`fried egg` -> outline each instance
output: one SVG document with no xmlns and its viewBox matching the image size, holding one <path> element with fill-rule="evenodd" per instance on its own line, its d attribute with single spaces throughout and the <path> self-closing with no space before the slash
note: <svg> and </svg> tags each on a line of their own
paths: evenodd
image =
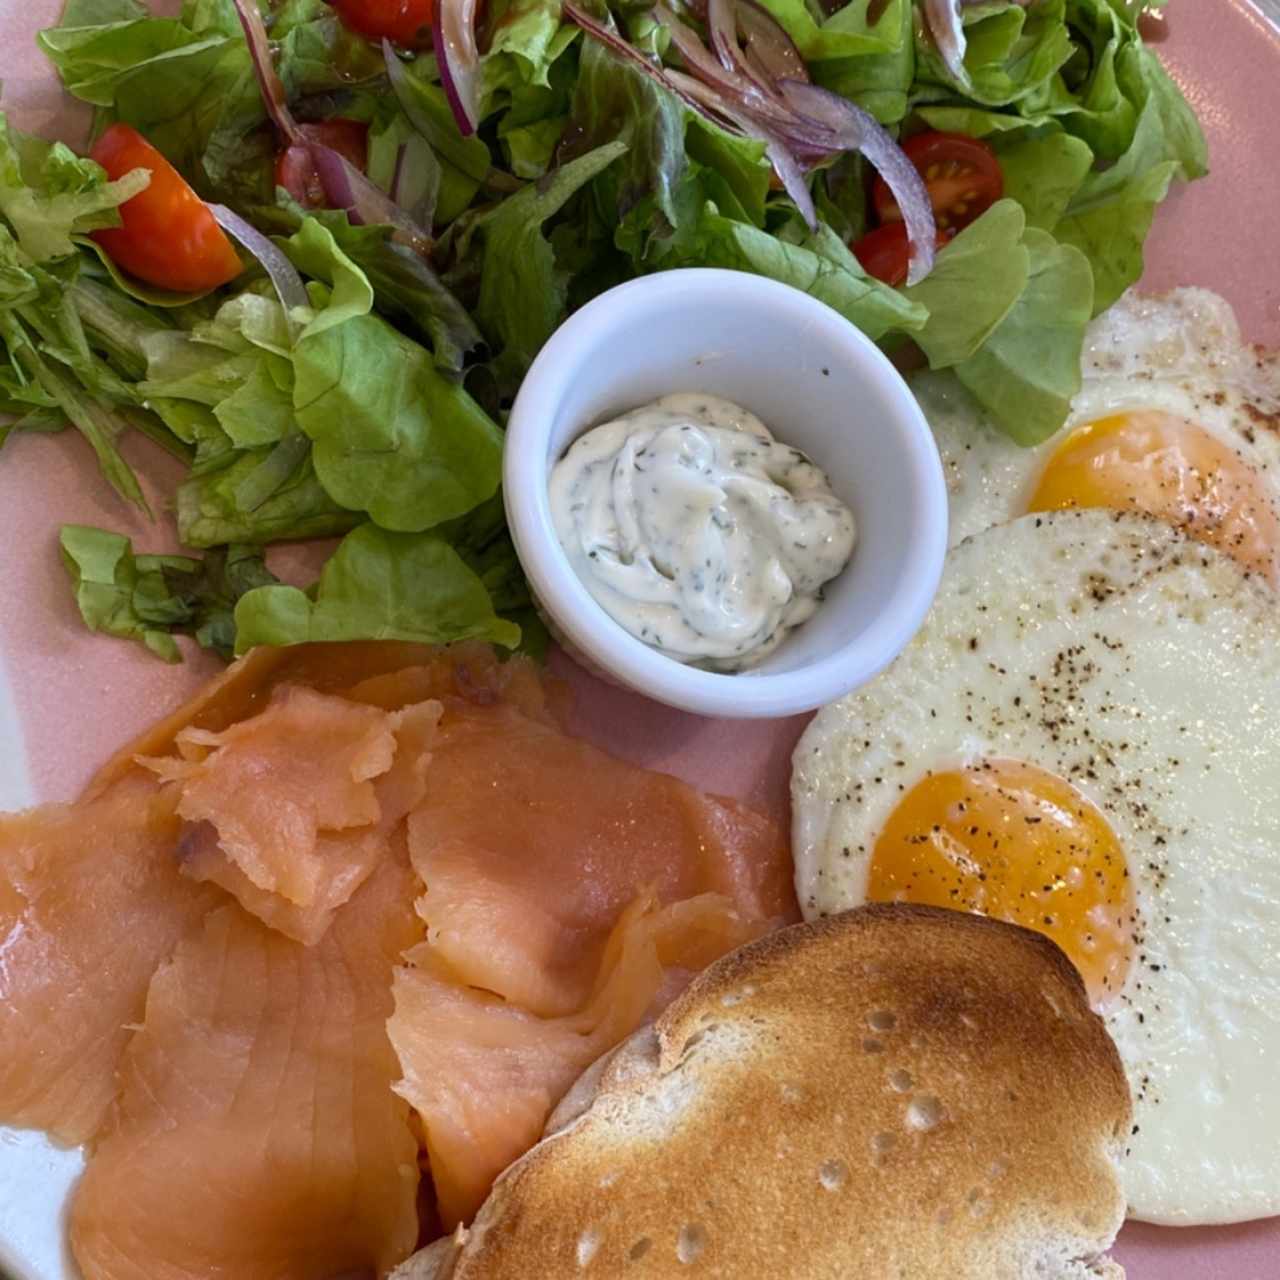
<svg viewBox="0 0 1280 1280">
<path fill-rule="evenodd" d="M 797 746 L 793 770 L 793 839 L 799 901 L 808 919 L 876 900 L 916 901 L 987 913 L 1046 933 L 1074 960 L 1119 1049 L 1134 1096 L 1135 1116 L 1123 1170 L 1131 1216 L 1166 1224 L 1222 1223 L 1280 1213 L 1280 817 L 1280 629 L 1273 592 L 1236 560 L 1150 518 L 1093 509 L 1027 516 L 972 537 L 952 551 L 933 610 L 914 642 L 878 680 L 818 713 Z"/>
<path fill-rule="evenodd" d="M 911 383 L 938 441 L 948 479 L 952 545 L 981 530 L 1033 511 L 1098 507 L 1141 512 L 1161 518 L 1232 555 L 1246 567 L 1280 584 L 1280 353 L 1265 353 L 1244 342 L 1229 303 L 1208 291 L 1188 288 L 1154 299 L 1130 293 L 1091 325 L 1085 343 L 1082 386 L 1064 429 L 1040 446 L 1024 450 L 997 431 L 957 380 L 947 373 L 922 374 Z"/>
</svg>

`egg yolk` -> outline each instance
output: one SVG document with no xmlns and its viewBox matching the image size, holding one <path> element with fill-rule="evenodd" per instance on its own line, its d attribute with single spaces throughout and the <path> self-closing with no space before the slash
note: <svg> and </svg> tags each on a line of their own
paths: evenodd
<svg viewBox="0 0 1280 1280">
<path fill-rule="evenodd" d="M 1077 507 L 1140 511 L 1184 529 L 1189 535 L 1219 549 L 1272 582 L 1280 582 L 1280 522 L 1261 476 L 1226 445 L 1196 424 L 1159 411 L 1135 411 L 1099 419 L 1072 431 L 1052 456 L 1027 507 L 1032 512 Z"/>
<path fill-rule="evenodd" d="M 1121 987 L 1132 958 L 1134 904 L 1124 851 L 1104 816 L 1070 783 L 1029 763 L 994 759 L 968 768 L 930 774 L 902 797 L 875 844 L 869 868 L 868 900 L 941 906 L 987 915 L 1044 933 L 1060 946 L 1082 974 L 1092 1003 L 1098 1008 Z"/>
</svg>

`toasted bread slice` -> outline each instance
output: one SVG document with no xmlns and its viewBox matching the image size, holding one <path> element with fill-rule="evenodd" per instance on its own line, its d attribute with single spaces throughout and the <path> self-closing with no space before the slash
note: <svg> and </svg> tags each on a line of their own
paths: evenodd
<svg viewBox="0 0 1280 1280">
<path fill-rule="evenodd" d="M 983 918 L 925 907 L 879 905 L 782 930 L 712 965 L 658 1020 L 588 1072 L 552 1118 L 548 1136 L 501 1177 L 472 1227 L 418 1255 L 396 1274 L 402 1280 L 513 1280 L 517 1277 L 699 1277 L 729 1280 L 847 1280 L 854 1277 L 1073 1280 L 1124 1273 L 1103 1257 L 1125 1215 L 1116 1165 L 1130 1121 L 1130 1097 L 1118 1055 L 1069 961 L 1039 934 Z"/>
</svg>

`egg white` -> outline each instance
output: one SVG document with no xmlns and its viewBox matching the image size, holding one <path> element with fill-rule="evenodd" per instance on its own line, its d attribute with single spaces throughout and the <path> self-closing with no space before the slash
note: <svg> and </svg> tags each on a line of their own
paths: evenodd
<svg viewBox="0 0 1280 1280">
<path fill-rule="evenodd" d="M 1105 1018 L 1120 1051 L 1134 1095 L 1135 1121 L 1123 1174 L 1132 1216 L 1152 1222 L 1186 1224 L 1236 1221 L 1280 1213 L 1280 753 L 1280 637 L 1274 595 L 1228 558 L 1148 518 L 1093 510 L 1026 517 L 973 537 L 951 552 L 939 595 L 924 628 L 900 658 L 872 684 L 819 712 L 796 748 L 792 786 L 797 895 L 808 919 L 855 906 L 864 900 L 870 852 L 899 798 L 927 774 L 998 756 L 1027 761 L 1069 780 L 1103 811 L 1126 852 L 1139 915 L 1137 959 Z"/>
<path fill-rule="evenodd" d="M 1022 515 L 1048 460 L 1074 427 L 1127 410 L 1161 410 L 1199 424 L 1267 478 L 1280 511 L 1280 352 L 1264 353 L 1244 341 L 1229 303 L 1206 289 L 1182 288 L 1161 297 L 1144 297 L 1131 291 L 1089 326 L 1082 362 L 1083 383 L 1064 429 L 1035 448 L 1021 448 L 1000 432 L 955 377 L 945 371 L 914 376 L 911 386 L 934 432 L 946 473 L 950 503 L 950 539 L 953 546 L 972 534 Z"/>
</svg>

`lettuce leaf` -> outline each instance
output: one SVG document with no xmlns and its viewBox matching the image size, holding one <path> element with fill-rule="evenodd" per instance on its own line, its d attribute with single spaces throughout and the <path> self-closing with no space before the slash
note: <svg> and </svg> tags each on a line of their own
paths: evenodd
<svg viewBox="0 0 1280 1280">
<path fill-rule="evenodd" d="M 247 592 L 277 582 L 265 566 L 259 549 L 233 546 L 212 551 L 201 560 L 179 555 L 135 555 L 130 539 L 113 532 L 81 525 L 64 525 L 60 533 L 60 554 L 71 580 L 78 609 L 88 629 L 138 641 L 167 663 L 182 661 L 173 635 L 186 634 L 229 659 L 233 653 L 235 630 L 233 611 L 237 600 Z"/>
<path fill-rule="evenodd" d="M 609 143 L 624 143 L 627 153 L 607 170 L 614 190 L 610 203 L 621 222 L 639 202 L 649 197 L 671 227 L 678 221 L 673 195 L 686 169 L 685 123 L 687 111 L 681 101 L 627 61 L 623 61 L 595 40 L 588 40 L 581 50 L 577 80 L 562 159 L 575 159 Z"/>
<path fill-rule="evenodd" d="M 1153 117 L 1158 126 L 1155 130 L 1162 140 L 1163 156 L 1178 163 L 1177 177 L 1187 182 L 1206 175 L 1209 171 L 1207 143 L 1202 129 L 1194 112 L 1155 54 L 1144 46 L 1134 46 L 1121 67 L 1122 78 L 1134 100 L 1140 103 L 1142 116 Z"/>
<path fill-rule="evenodd" d="M 1057 72 L 1072 58 L 1075 50 L 1065 18 L 1066 0 L 1040 0 L 1029 8 L 1010 0 L 993 0 L 964 9 L 964 25 L 967 44 L 964 63 L 971 84 L 963 89 L 946 69 L 929 33 L 922 23 L 916 27 L 917 83 L 915 95 L 927 100 L 945 93 L 957 93 L 983 106 L 1006 106 L 1044 89 Z"/>
<path fill-rule="evenodd" d="M 497 371 L 500 380 L 520 378 L 567 311 L 567 280 L 542 227 L 580 189 L 627 151 L 627 143 L 614 140 L 550 172 L 545 179 L 508 197 L 477 224 L 483 250 L 477 317 L 492 345 L 499 350 Z"/>
<path fill-rule="evenodd" d="M 245 449 L 271 444 L 295 429 L 292 395 L 293 382 L 289 336 L 281 306 L 274 298 L 250 291 L 224 302 L 210 321 L 197 322 L 191 329 L 164 328 L 144 334 L 137 340 L 146 358 L 146 375 L 137 388 L 167 421 L 173 416 L 173 404 L 186 401 L 209 409 L 212 420 L 181 415 L 170 427 L 190 444 L 203 443 L 205 455 L 233 447 Z M 214 431 L 220 432 L 226 444 L 212 435 Z"/>
<path fill-rule="evenodd" d="M 925 327 L 927 311 L 903 294 L 866 275 L 849 249 L 825 224 L 801 243 L 792 243 L 753 226 L 724 217 L 713 204 L 704 209 L 694 237 L 679 265 L 709 266 L 747 271 L 791 285 L 826 303 L 875 340 L 893 332 L 916 332 Z"/>
<path fill-rule="evenodd" d="M 914 6 L 908 3 L 887 6 L 875 27 L 876 33 L 883 33 L 884 50 L 827 59 L 814 64 L 811 71 L 817 83 L 854 101 L 885 124 L 895 124 L 907 115 L 911 86 L 916 74 L 916 53 L 913 32 Z M 890 26 L 896 13 L 897 29 Z"/>
<path fill-rule="evenodd" d="M 135 170 L 112 183 L 98 164 L 76 156 L 64 143 L 47 143 L 12 131 L 4 114 L 0 112 L 0 212 L 9 223 L 23 252 L 36 262 L 44 262 L 76 253 L 72 237 L 95 229 L 119 225 L 118 206 L 147 187 L 151 176 L 146 170 Z"/>
<path fill-rule="evenodd" d="M 757 226 L 764 226 L 767 200 L 773 176 L 772 167 L 765 157 L 765 144 L 754 139 L 740 138 L 728 133 L 703 117 L 691 113 L 688 118 L 685 143 L 689 157 L 704 167 L 717 173 L 737 201 L 744 218 Z"/>
<path fill-rule="evenodd" d="M 321 222 L 309 218 L 284 245 L 303 270 L 330 283 L 311 285 L 314 306 L 295 344 L 290 337 L 283 310 L 276 298 L 252 289 L 226 300 L 211 319 L 184 329 L 160 329 L 139 339 L 147 360 L 147 376 L 137 389 L 160 404 L 166 417 L 174 403 L 185 402 L 207 409 L 226 442 L 220 448 L 208 420 L 188 417 L 186 425 L 201 432 L 207 464 L 182 487 L 178 499 L 179 527 L 188 545 L 309 536 L 351 526 L 351 513 L 366 512 L 386 528 L 416 532 L 462 515 L 495 493 L 500 475 L 501 433 L 463 389 L 437 372 L 431 354 L 372 312 L 374 293 L 367 277 Z"/>
<path fill-rule="evenodd" d="M 759 0 L 789 34 L 807 61 L 893 54 L 903 49 L 904 33 L 910 33 L 911 0 L 852 0 L 821 20 L 814 15 L 822 7 L 801 0 Z"/>
<path fill-rule="evenodd" d="M 233 203 L 268 202 L 272 188 L 272 141 L 260 128 L 267 119 L 232 0 L 186 0 L 178 18 L 156 17 L 133 0 L 71 0 L 57 25 L 40 33 L 38 40 L 69 92 L 102 109 L 98 120 L 120 119 L 139 129 L 205 194 Z M 315 94 L 368 82 L 383 74 L 382 57 L 371 43 L 348 32 L 324 0 L 287 0 L 274 14 L 272 33 L 280 76 L 291 95 Z"/>
<path fill-rule="evenodd" d="M 1156 60 L 1145 48 L 1132 49 L 1126 79 L 1132 81 L 1142 95 L 1141 111 L 1129 145 L 1113 165 L 1092 171 L 1084 180 L 1054 231 L 1056 237 L 1081 249 L 1090 260 L 1095 278 L 1094 314 L 1106 310 L 1143 271 L 1143 247 L 1156 209 L 1175 177 L 1194 178 L 1207 173 L 1207 147 L 1194 115 Z"/>
<path fill-rule="evenodd" d="M 324 488 L 342 507 L 367 512 L 387 530 L 421 531 L 464 513 L 494 494 L 501 475 L 502 432 L 459 385 L 445 379 L 435 368 L 429 354 L 378 317 L 366 314 L 302 339 L 294 352 L 294 402 L 298 425 L 313 442 L 316 474 Z"/>
<path fill-rule="evenodd" d="M 550 68 L 575 38 L 578 30 L 570 24 L 562 26 L 559 0 L 495 0 L 490 21 L 492 35 L 481 65 L 482 99 L 491 99 L 502 91 L 521 85 L 550 86 Z"/>
<path fill-rule="evenodd" d="M 135 66 L 161 58 L 196 42 L 195 33 L 178 18 L 154 18 L 147 7 L 136 0 L 68 0 L 57 26 L 41 31 L 36 38 L 39 46 L 57 70 L 67 91 L 82 100 L 100 107 L 111 107 L 119 83 L 133 73 Z"/>
<path fill-rule="evenodd" d="M 351 530 L 363 517 L 338 505 L 318 480 L 309 446 L 298 458 L 292 444 L 282 448 L 283 442 L 275 447 L 244 451 L 230 450 L 205 468 L 194 471 L 177 489 L 176 514 L 180 542 L 197 550 L 232 543 L 263 545 L 274 542 L 336 535 Z M 282 473 L 281 463 L 292 463 Z"/>
<path fill-rule="evenodd" d="M 992 141 L 1004 178 L 1004 194 L 1022 206 L 1027 226 L 1053 232 L 1094 165 L 1093 153 L 1084 141 L 1060 130 L 1049 130 L 1030 134 L 998 134 Z"/>
<path fill-rule="evenodd" d="M 440 182 L 434 214 L 436 224 L 447 223 L 466 209 L 488 178 L 491 166 L 489 146 L 476 134 L 463 138 L 458 130 L 442 86 L 423 77 L 428 73 L 437 75 L 434 57 L 423 56 L 407 66 L 396 90 L 414 120 L 412 129 L 431 149 L 440 165 Z M 383 132 L 401 134 L 408 122 L 403 111 L 397 111 L 384 121 L 374 120 L 370 136 L 371 176 L 376 178 L 373 169 Z M 398 156 L 388 153 L 392 173 L 398 161 Z"/>
<path fill-rule="evenodd" d="M 514 176 L 525 179 L 541 178 L 554 165 L 557 149 L 568 127 L 570 107 L 579 73 L 579 51 L 585 51 L 586 43 L 574 44 L 578 33 L 574 27 L 564 26 L 557 40 L 548 72 L 548 85 L 514 82 L 498 97 L 495 109 L 499 114 L 497 137 Z"/>
<path fill-rule="evenodd" d="M 335 251 L 365 274 L 380 312 L 431 342 L 438 368 L 450 375 L 460 374 L 467 356 L 480 346 L 482 339 L 479 329 L 460 301 L 421 256 L 391 240 L 388 226 L 352 226 L 345 212 L 320 210 L 305 215 L 295 207 L 283 210 L 283 222 L 296 234 L 279 242 L 297 268 L 331 285 Z M 297 232 L 309 223 L 323 229 L 332 240 L 333 250 L 318 246 L 314 238 L 299 240 Z"/>
<path fill-rule="evenodd" d="M 1026 221 L 1022 208 L 1013 199 L 1001 199 L 939 251 L 932 273 L 903 293 L 927 311 L 928 321 L 914 338 L 927 355 L 932 368 L 947 368 L 973 356 L 1000 325 L 1026 287 L 1030 271 L 1029 255 L 1022 242 Z"/>
<path fill-rule="evenodd" d="M 1003 431 L 1019 444 L 1029 446 L 1047 439 L 1060 428 L 1081 385 L 1081 361 L 1085 332 L 1093 311 L 1093 277 L 1086 256 L 1072 246 L 1058 243 L 1046 231 L 1028 226 L 1021 241 L 1029 259 L 1029 277 L 1025 288 L 1005 317 L 977 351 L 955 367 L 955 373 Z"/>
<path fill-rule="evenodd" d="M 451 546 L 436 534 L 393 534 L 368 523 L 350 532 L 322 570 L 320 579 L 310 592 L 279 585 L 261 587 L 242 596 L 235 609 L 237 654 L 257 645 L 287 645 L 305 642 L 392 638 L 438 645 L 464 639 L 482 639 L 513 649 L 520 641 L 520 627 L 498 616 L 482 581 Z"/>
</svg>

